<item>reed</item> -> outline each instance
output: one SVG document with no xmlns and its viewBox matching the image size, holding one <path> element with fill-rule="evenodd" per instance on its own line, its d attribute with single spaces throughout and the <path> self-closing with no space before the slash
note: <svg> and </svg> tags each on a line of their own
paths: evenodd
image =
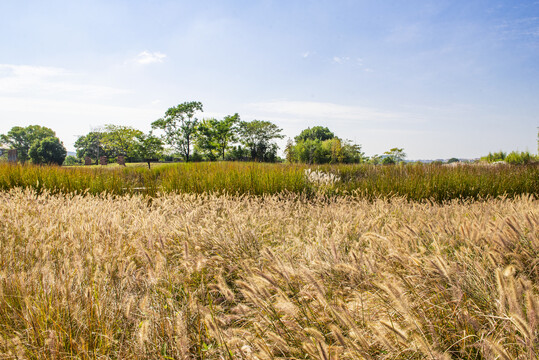
<svg viewBox="0 0 539 360">
<path fill-rule="evenodd" d="M 413 164 L 392 166 L 350 165 L 317 166 L 229 162 L 210 163 L 188 163 L 160 165 L 150 170 L 143 167 L 70 167 L 58 167 L 0 164 L 0 189 L 7 190 L 16 187 L 32 188 L 38 191 L 46 190 L 65 193 L 74 192 L 96 194 L 104 192 L 117 195 L 140 193 L 156 196 L 160 193 L 208 193 L 261 195 L 285 192 L 314 196 L 322 193 L 328 195 L 351 195 L 373 199 L 394 196 L 404 197 L 410 200 L 431 200 L 439 202 L 454 199 L 481 199 L 500 196 L 512 197 L 523 194 L 539 194 L 539 165 L 518 166 L 504 165 L 464 165 L 452 167 L 436 165 Z M 313 175 L 325 177 L 333 179 L 330 185 L 311 180 Z"/>
<path fill-rule="evenodd" d="M 18 187 L 0 193 L 0 358 L 37 359 L 279 359 L 536 359 L 539 355 L 538 329 L 539 319 L 539 208 L 537 198 L 530 195 L 481 201 L 411 202 L 401 197 L 370 200 L 349 196 L 305 196 L 288 193 L 269 195 L 164 194 L 160 196 L 58 193 Z M 35 171 L 48 169 L 16 168 L 20 171 Z M 193 164 L 193 173 L 204 168 Z"/>
</svg>

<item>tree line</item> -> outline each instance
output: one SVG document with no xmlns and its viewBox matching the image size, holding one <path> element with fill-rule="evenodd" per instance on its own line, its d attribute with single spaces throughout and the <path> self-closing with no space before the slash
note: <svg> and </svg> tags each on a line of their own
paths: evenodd
<svg viewBox="0 0 539 360">
<path fill-rule="evenodd" d="M 38 164 L 75 164 L 87 156 L 97 163 L 102 156 L 113 159 L 123 155 L 128 162 L 147 162 L 149 167 L 151 161 L 163 160 L 167 161 L 213 161 L 218 160 L 272 162 L 280 161 L 276 140 L 284 138 L 281 128 L 271 122 L 262 120 L 243 121 L 238 114 L 228 115 L 221 119 L 212 118 L 198 119 L 203 111 L 202 103 L 195 101 L 182 103 L 167 110 L 163 117 L 151 122 L 151 132 L 146 133 L 129 126 L 109 124 L 78 137 L 75 143 L 76 157 L 66 157 L 66 150 L 52 129 L 36 125 L 25 127 L 14 127 L 6 134 L 0 136 L 0 143 L 18 150 L 19 159 L 23 162 L 29 160 Z M 402 149 L 393 149 L 381 157 L 375 156 L 369 159 L 362 151 L 360 145 L 338 137 L 326 127 L 316 126 L 304 130 L 286 145 L 285 154 L 287 161 L 313 164 L 374 162 L 395 163 L 403 160 L 405 155 Z"/>
</svg>

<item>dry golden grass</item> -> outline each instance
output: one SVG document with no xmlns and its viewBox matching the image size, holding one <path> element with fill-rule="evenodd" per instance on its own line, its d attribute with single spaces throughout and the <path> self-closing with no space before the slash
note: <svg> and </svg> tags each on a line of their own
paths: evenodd
<svg viewBox="0 0 539 360">
<path fill-rule="evenodd" d="M 307 200 L 291 195 L 240 197 L 201 195 L 165 195 L 157 198 L 36 194 L 30 190 L 13 189 L 0 195 L 0 358 L 170 359 L 536 359 L 539 355 L 539 201 L 527 196 L 478 202 L 454 202 L 445 204 L 411 203 L 398 199 L 371 202 L 344 197 Z"/>
</svg>

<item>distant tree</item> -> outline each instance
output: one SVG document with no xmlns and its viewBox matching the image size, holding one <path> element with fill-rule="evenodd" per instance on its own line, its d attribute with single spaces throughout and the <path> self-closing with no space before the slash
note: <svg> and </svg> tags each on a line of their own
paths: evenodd
<svg viewBox="0 0 539 360">
<path fill-rule="evenodd" d="M 258 120 L 254 120 L 249 122 L 241 121 L 239 125 L 240 140 L 243 145 L 249 150 L 250 154 L 251 160 L 256 161 L 263 161 L 272 162 L 276 160 L 278 147 L 274 140 L 285 137 L 281 134 L 282 130 L 274 124 L 268 121 Z"/>
<path fill-rule="evenodd" d="M 304 129 L 299 135 L 295 137 L 295 141 L 298 142 L 308 140 L 318 140 L 323 141 L 332 139 L 335 137 L 334 133 L 330 131 L 327 127 L 315 126 L 316 127 Z"/>
<path fill-rule="evenodd" d="M 203 111 L 202 103 L 192 101 L 194 102 L 185 102 L 175 107 L 172 107 L 167 110 L 164 117 L 157 120 L 152 123 L 152 128 L 163 130 L 164 132 L 163 138 L 164 142 L 173 147 L 184 157 L 185 161 L 189 161 L 190 150 L 199 120 L 194 116 L 197 111 Z"/>
<path fill-rule="evenodd" d="M 287 141 L 287 143 L 285 149 L 285 158 L 288 163 L 292 163 L 297 161 L 296 160 L 297 155 L 295 149 L 294 143 L 290 137 Z"/>
<path fill-rule="evenodd" d="M 219 152 L 217 138 L 217 133 L 216 128 L 219 121 L 213 118 L 211 119 L 205 119 L 198 124 L 197 130 L 195 138 L 195 150 L 202 153 L 208 160 L 213 161 L 217 159 L 219 155 Z"/>
<path fill-rule="evenodd" d="M 406 155 L 403 148 L 393 148 L 388 151 L 384 152 L 385 155 L 389 155 L 385 158 L 391 158 L 392 162 L 394 163 L 398 163 L 403 161 L 406 157 Z"/>
<path fill-rule="evenodd" d="M 111 156 L 118 156 L 120 155 L 132 158 L 136 156 L 134 152 L 136 143 L 136 138 L 144 133 L 141 131 L 129 126 L 115 125 L 110 124 L 104 126 L 101 139 L 104 149 L 109 152 Z"/>
<path fill-rule="evenodd" d="M 97 165 L 100 156 L 110 156 L 110 153 L 104 149 L 102 141 L 103 135 L 102 131 L 92 131 L 86 135 L 79 136 L 74 145 L 76 150 L 76 154 L 79 159 L 83 159 L 85 157 L 89 157 L 95 160 Z"/>
<path fill-rule="evenodd" d="M 308 128 L 302 131 L 299 135 L 295 137 L 295 145 L 290 140 L 285 151 L 288 161 L 293 162 L 300 162 L 312 164 L 337 163 L 359 163 L 365 161 L 364 154 L 361 150 L 361 145 L 355 144 L 348 140 L 345 141 L 337 137 L 326 127 L 317 126 L 312 128 Z"/>
<path fill-rule="evenodd" d="M 50 136 L 41 140 L 36 140 L 30 148 L 29 155 L 33 163 L 38 164 L 53 164 L 62 165 L 66 157 L 67 152 L 65 148 L 58 138 Z"/>
<path fill-rule="evenodd" d="M 490 163 L 491 162 L 504 161 L 507 155 L 507 153 L 503 151 L 500 150 L 499 152 L 493 152 L 495 153 L 488 152 L 490 153 L 486 156 L 481 157 L 480 160 L 485 161 Z"/>
<path fill-rule="evenodd" d="M 225 116 L 223 120 L 217 121 L 214 125 L 214 134 L 217 146 L 218 151 L 222 160 L 224 160 L 226 151 L 229 147 L 230 143 L 237 141 L 238 129 L 237 127 L 240 122 L 240 117 L 238 113 L 234 113 L 236 114 Z"/>
<path fill-rule="evenodd" d="M 55 137 L 56 135 L 54 131 L 49 128 L 36 125 L 33 125 L 25 127 L 14 126 L 6 135 L 0 135 L 0 142 L 13 149 L 17 149 L 17 156 L 20 161 L 24 162 L 29 159 L 29 151 L 32 145 L 37 141 L 39 141 L 49 137 Z"/>
<path fill-rule="evenodd" d="M 382 161 L 382 157 L 380 155 L 376 154 L 367 159 L 369 164 L 377 165 L 381 163 Z"/>
<path fill-rule="evenodd" d="M 367 160 L 361 146 L 352 142 L 348 140 L 343 142 L 341 152 L 341 162 L 346 163 L 362 163 Z"/>
<path fill-rule="evenodd" d="M 461 161 L 457 158 L 453 158 L 455 157 L 451 158 L 446 162 L 449 164 Z"/>
<path fill-rule="evenodd" d="M 136 136 L 135 141 L 134 150 L 134 154 L 139 158 L 143 160 L 148 163 L 148 167 L 150 170 L 150 163 L 160 158 L 163 154 L 164 149 L 162 140 L 158 137 L 154 136 L 151 132 L 148 135 L 144 134 L 140 134 Z"/>
<path fill-rule="evenodd" d="M 66 157 L 63 163 L 64 166 L 69 166 L 80 165 L 80 159 L 74 156 L 70 155 Z"/>
<path fill-rule="evenodd" d="M 389 156 L 382 158 L 381 163 L 381 164 L 386 165 L 392 165 L 396 163 L 395 159 L 393 157 Z"/>
</svg>

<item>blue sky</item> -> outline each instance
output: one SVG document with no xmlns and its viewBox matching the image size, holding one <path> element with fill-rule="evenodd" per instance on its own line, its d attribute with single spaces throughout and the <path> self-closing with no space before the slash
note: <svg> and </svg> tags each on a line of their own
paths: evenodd
<svg viewBox="0 0 539 360">
<path fill-rule="evenodd" d="M 38 124 L 52 128 L 70 151 L 77 136 L 108 123 L 127 125 L 149 132 L 151 122 L 162 116 L 167 108 L 186 101 L 201 101 L 205 107 L 201 117 L 220 117 L 238 112 L 243 120 L 269 120 L 281 127 L 285 135 L 293 137 L 305 128 L 319 125 L 328 126 L 337 136 L 360 143 L 367 155 L 380 154 L 392 147 L 403 147 L 409 159 L 474 158 L 492 151 L 528 150 L 537 153 L 537 128 L 539 124 L 539 1 L 370 1 L 320 0 L 256 1 L 70 0 L 1 0 L 0 5 L 0 133 L 6 133 L 11 127 Z"/>
</svg>

